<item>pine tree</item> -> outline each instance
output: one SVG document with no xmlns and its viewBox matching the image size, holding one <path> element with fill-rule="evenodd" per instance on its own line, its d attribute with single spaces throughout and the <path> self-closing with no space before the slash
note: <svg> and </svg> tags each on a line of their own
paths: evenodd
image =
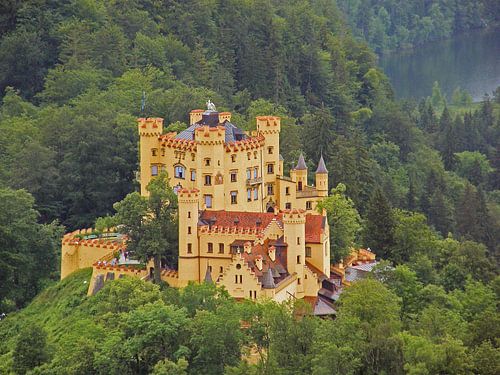
<svg viewBox="0 0 500 375">
<path fill-rule="evenodd" d="M 449 111 L 446 106 L 443 111 L 442 115 L 440 119 L 440 133 L 438 141 L 438 147 L 440 151 L 444 164 L 445 168 L 448 170 L 452 170 L 456 162 L 456 158 L 455 154 L 457 145 L 456 133 L 454 127 Z"/>
<path fill-rule="evenodd" d="M 428 217 L 429 222 L 445 237 L 452 229 L 452 214 L 448 203 L 441 189 L 435 191 L 430 200 L 430 203 Z"/>
<path fill-rule="evenodd" d="M 372 248 L 381 258 L 390 258 L 391 254 L 391 248 L 394 243 L 394 239 L 395 221 L 390 203 L 381 189 L 377 187 L 373 193 L 369 202 L 366 216 L 366 220 L 364 228 L 364 246 Z"/>
</svg>

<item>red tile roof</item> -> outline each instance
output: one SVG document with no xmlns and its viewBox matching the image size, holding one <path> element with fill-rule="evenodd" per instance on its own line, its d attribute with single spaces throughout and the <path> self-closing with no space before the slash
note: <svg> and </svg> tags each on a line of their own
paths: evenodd
<svg viewBox="0 0 500 375">
<path fill-rule="evenodd" d="M 225 211 L 221 210 L 217 211 L 206 210 L 201 213 L 200 219 L 201 225 L 208 225 L 212 224 L 221 227 L 254 228 L 261 228 L 263 231 L 271 222 L 275 218 L 280 226 L 283 227 L 283 221 L 282 223 L 283 213 L 276 214 L 272 213 L 244 212 L 240 211 Z M 323 216 L 318 214 L 307 214 L 305 227 L 306 243 L 321 243 L 321 235 L 324 229 L 325 224 L 325 220 Z M 215 222 L 211 223 L 214 218 Z M 259 225 L 256 224 L 260 221 Z"/>
</svg>

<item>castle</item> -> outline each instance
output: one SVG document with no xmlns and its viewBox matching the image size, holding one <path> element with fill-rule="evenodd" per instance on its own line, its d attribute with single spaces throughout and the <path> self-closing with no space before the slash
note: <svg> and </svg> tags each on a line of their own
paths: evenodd
<svg viewBox="0 0 500 375">
<path fill-rule="evenodd" d="M 167 171 L 171 185 L 178 196 L 179 236 L 178 270 L 163 269 L 161 273 L 163 280 L 173 287 L 182 287 L 191 282 L 211 282 L 224 287 L 234 298 L 270 298 L 276 301 L 283 301 L 290 298 L 305 298 L 311 301 L 318 314 L 327 314 L 332 312 L 330 295 L 338 288 L 331 277 L 330 254 L 330 233 L 326 214 L 317 212 L 317 203 L 328 195 L 328 172 L 321 156 L 315 174 L 315 186 L 308 185 L 308 169 L 302 154 L 288 177 L 284 175 L 283 160 L 279 152 L 280 117 L 260 116 L 256 118 L 256 131 L 246 132 L 231 123 L 231 112 L 218 112 L 210 101 L 207 110 L 194 110 L 190 112 L 190 126 L 184 131 L 163 134 L 163 120 L 159 118 L 138 118 L 138 130 L 140 137 L 140 168 L 139 177 L 142 195 L 148 195 L 146 187 L 151 180 L 162 171 Z M 126 247 L 126 238 L 116 233 L 107 233 L 98 237 L 90 230 L 82 230 L 65 235 L 62 242 L 61 279 L 78 268 L 93 266 L 93 273 L 89 288 L 89 295 L 97 292 L 107 280 L 126 275 L 147 279 L 151 271 L 152 261 L 143 269 L 123 260 L 116 262 L 116 255 Z"/>
</svg>

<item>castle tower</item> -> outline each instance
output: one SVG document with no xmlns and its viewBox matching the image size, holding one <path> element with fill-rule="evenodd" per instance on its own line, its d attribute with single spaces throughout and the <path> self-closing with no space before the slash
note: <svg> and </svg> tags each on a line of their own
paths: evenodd
<svg viewBox="0 0 500 375">
<path fill-rule="evenodd" d="M 317 169 L 315 173 L 316 188 L 320 197 L 324 197 L 328 196 L 328 171 L 327 169 L 322 154 L 319 163 Z"/>
<path fill-rule="evenodd" d="M 297 164 L 293 170 L 291 170 L 290 175 L 292 179 L 296 181 L 297 187 L 297 191 L 301 191 L 304 190 L 307 184 L 307 179 L 308 175 L 307 166 L 305 162 L 303 154 L 301 153 L 298 160 Z"/>
<path fill-rule="evenodd" d="M 274 185 L 276 179 L 275 176 L 283 173 L 280 171 L 279 148 L 279 136 L 281 128 L 280 122 L 280 118 L 275 116 L 256 116 L 257 133 L 265 138 L 265 145 L 263 149 L 262 162 L 263 192 L 262 196 L 269 196 L 274 197 L 276 188 Z"/>
<path fill-rule="evenodd" d="M 178 265 L 179 277 L 179 281 L 180 285 L 184 286 L 190 281 L 200 281 L 199 249 L 197 227 L 199 215 L 199 191 L 196 189 L 181 189 L 178 193 L 178 200 L 179 206 L 178 210 L 179 220 L 179 261 Z"/>
<path fill-rule="evenodd" d="M 305 213 L 303 210 L 294 209 L 284 212 L 283 216 L 284 232 L 284 240 L 287 245 L 287 267 L 288 271 L 291 275 L 296 274 L 297 278 L 297 295 L 294 297 L 301 298 L 304 296 L 304 275 L 305 253 L 305 226 L 306 220 Z"/>
<path fill-rule="evenodd" d="M 162 166 L 160 160 L 159 141 L 158 137 L 163 133 L 163 118 L 138 118 L 138 130 L 140 138 L 140 175 L 141 195 L 145 196 L 148 195 L 146 188 L 151 179 L 160 172 Z"/>
</svg>

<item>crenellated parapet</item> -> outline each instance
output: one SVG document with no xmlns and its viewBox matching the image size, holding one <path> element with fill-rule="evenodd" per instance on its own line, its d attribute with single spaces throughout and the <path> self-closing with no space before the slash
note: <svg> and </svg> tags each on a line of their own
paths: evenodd
<svg viewBox="0 0 500 375">
<path fill-rule="evenodd" d="M 288 224 L 305 224 L 306 220 L 306 215 L 305 210 L 299 209 L 292 209 L 290 210 L 284 210 L 283 213 L 283 222 L 285 225 Z"/>
<path fill-rule="evenodd" d="M 258 135 L 254 137 L 249 137 L 242 140 L 229 143 L 226 144 L 226 152 L 237 152 L 253 150 L 261 148 L 265 145 L 265 139 L 262 135 Z"/>
<path fill-rule="evenodd" d="M 280 117 L 274 116 L 258 116 L 256 117 L 257 127 L 257 131 L 266 134 L 272 134 L 279 133 L 280 131 Z"/>
<path fill-rule="evenodd" d="M 194 189 L 190 189 L 184 188 L 185 189 L 180 189 L 177 194 L 178 194 L 178 199 L 179 203 L 197 203 L 199 200 L 199 190 L 195 188 Z"/>
<path fill-rule="evenodd" d="M 140 136 L 144 136 L 157 137 L 161 135 L 163 131 L 163 118 L 138 118 L 137 123 L 138 121 L 138 131 Z"/>
<path fill-rule="evenodd" d="M 224 126 L 218 126 L 214 127 L 206 126 L 201 126 L 195 129 L 195 140 L 198 144 L 205 145 L 213 145 L 224 144 L 225 140 L 225 130 Z"/>
</svg>

